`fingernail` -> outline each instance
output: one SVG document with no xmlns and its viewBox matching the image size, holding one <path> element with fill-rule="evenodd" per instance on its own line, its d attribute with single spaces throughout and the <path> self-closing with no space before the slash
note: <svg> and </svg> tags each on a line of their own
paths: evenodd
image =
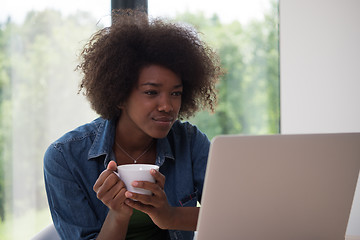
<svg viewBox="0 0 360 240">
<path fill-rule="evenodd" d="M 135 187 L 139 185 L 139 183 L 135 181 L 131 184 Z"/>
<path fill-rule="evenodd" d="M 130 198 L 134 195 L 130 192 L 126 192 L 125 195 L 127 198 Z"/>
</svg>

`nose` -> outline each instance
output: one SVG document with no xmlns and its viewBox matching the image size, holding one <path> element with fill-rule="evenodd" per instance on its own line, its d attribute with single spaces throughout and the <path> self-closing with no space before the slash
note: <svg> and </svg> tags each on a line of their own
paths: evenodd
<svg viewBox="0 0 360 240">
<path fill-rule="evenodd" d="M 169 112 L 173 111 L 173 106 L 171 101 L 171 97 L 164 94 L 165 95 L 160 96 L 159 98 L 158 107 L 158 111 L 163 112 Z"/>
</svg>

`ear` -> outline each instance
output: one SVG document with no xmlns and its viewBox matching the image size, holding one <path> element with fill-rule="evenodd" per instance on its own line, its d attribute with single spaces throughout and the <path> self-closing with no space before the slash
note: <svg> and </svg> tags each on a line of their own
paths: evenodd
<svg viewBox="0 0 360 240">
<path fill-rule="evenodd" d="M 123 109 L 126 108 L 127 103 L 126 99 L 125 101 L 121 102 L 117 105 L 117 108 L 121 110 L 125 110 Z"/>
</svg>

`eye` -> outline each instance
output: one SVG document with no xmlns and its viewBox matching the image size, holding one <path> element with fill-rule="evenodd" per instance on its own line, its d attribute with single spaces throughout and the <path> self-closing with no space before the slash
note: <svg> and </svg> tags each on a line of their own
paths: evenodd
<svg viewBox="0 0 360 240">
<path fill-rule="evenodd" d="M 182 95 L 182 91 L 176 91 L 178 92 L 174 92 L 170 95 L 175 96 L 181 96 Z"/>
<path fill-rule="evenodd" d="M 144 92 L 146 95 L 156 95 L 157 93 L 157 91 L 153 90 L 148 90 Z"/>
</svg>

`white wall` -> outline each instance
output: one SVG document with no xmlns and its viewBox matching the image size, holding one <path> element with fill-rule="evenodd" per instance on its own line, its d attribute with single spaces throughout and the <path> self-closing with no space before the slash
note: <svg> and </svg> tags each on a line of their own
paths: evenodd
<svg viewBox="0 0 360 240">
<path fill-rule="evenodd" d="M 280 0 L 280 74 L 281 96 L 281 133 L 315 133 L 338 132 L 360 132 L 360 0 Z M 359 181 L 348 226 L 347 235 L 356 235 L 355 239 L 360 239 L 360 178 Z"/>
</svg>

